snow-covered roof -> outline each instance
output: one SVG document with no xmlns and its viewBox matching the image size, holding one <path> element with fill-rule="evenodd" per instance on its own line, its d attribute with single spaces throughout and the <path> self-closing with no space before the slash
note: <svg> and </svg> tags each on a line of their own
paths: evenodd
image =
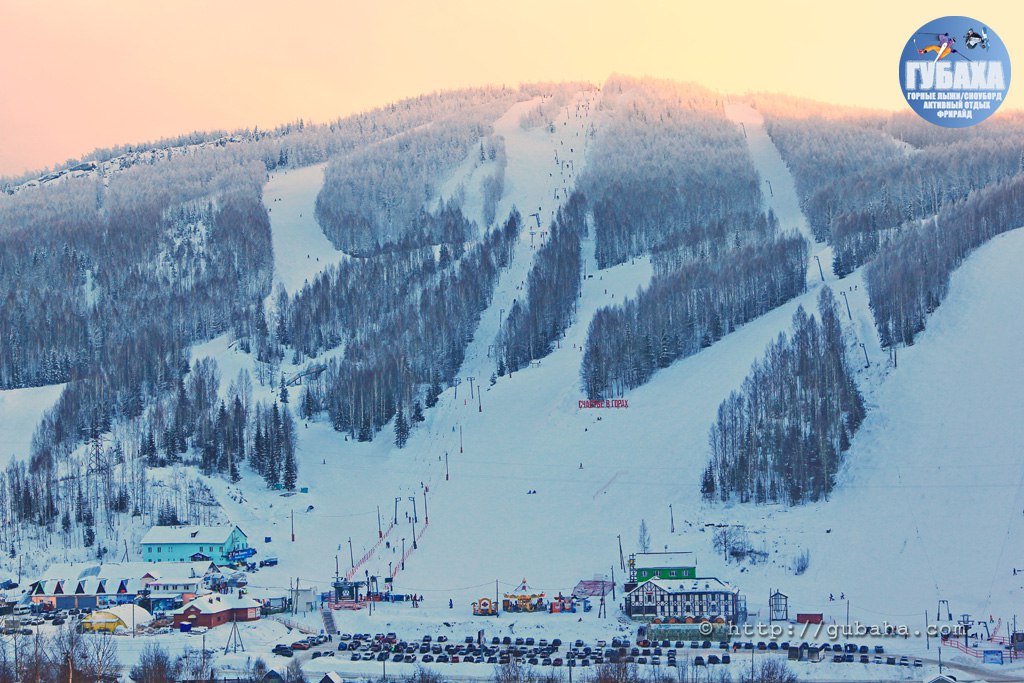
<svg viewBox="0 0 1024 683">
<path fill-rule="evenodd" d="M 683 593 L 706 592 L 710 591 L 736 593 L 737 589 L 729 584 L 713 577 L 700 577 L 693 579 L 679 580 L 651 579 L 640 584 L 627 594 L 631 594 L 649 584 L 654 585 L 670 593 Z"/>
<path fill-rule="evenodd" d="M 221 544 L 226 543 L 231 534 L 237 526 L 232 525 L 225 526 L 155 526 L 150 528 L 141 541 L 142 545 L 151 544 L 199 543 L 210 544 Z"/>
<path fill-rule="evenodd" d="M 655 568 L 688 566 L 696 566 L 696 557 L 694 553 L 690 551 L 675 551 L 669 552 L 637 553 L 635 556 L 635 568 Z"/>
<path fill-rule="evenodd" d="M 212 594 L 199 597 L 176 610 L 173 614 L 181 614 L 190 609 L 195 609 L 204 614 L 213 614 L 232 609 L 247 609 L 260 607 L 259 602 L 247 597 L 238 597 L 233 594 Z"/>
<path fill-rule="evenodd" d="M 103 580 L 143 579 L 150 578 L 166 581 L 183 580 L 194 577 L 202 577 L 216 570 L 216 565 L 212 562 L 168 562 L 164 563 L 129 562 L 125 563 L 81 564 L 60 563 L 51 565 L 42 577 L 48 581 L 57 580 L 74 583 L 84 579 Z"/>
</svg>

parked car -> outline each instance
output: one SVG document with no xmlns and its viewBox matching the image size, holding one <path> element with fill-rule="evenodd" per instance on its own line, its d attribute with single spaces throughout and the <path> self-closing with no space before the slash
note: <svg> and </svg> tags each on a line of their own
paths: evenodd
<svg viewBox="0 0 1024 683">
<path fill-rule="evenodd" d="M 305 640 L 301 640 L 295 642 L 290 645 L 293 650 L 306 650 L 311 649 L 309 645 Z"/>
</svg>

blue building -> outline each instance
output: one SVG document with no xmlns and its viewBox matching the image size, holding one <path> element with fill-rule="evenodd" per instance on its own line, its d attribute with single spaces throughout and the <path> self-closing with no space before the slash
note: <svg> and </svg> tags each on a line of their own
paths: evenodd
<svg viewBox="0 0 1024 683">
<path fill-rule="evenodd" d="M 143 560 L 147 562 L 180 562 L 211 561 L 219 565 L 226 564 L 251 556 L 256 552 L 247 544 L 247 537 L 238 526 L 153 526 L 141 541 Z"/>
</svg>

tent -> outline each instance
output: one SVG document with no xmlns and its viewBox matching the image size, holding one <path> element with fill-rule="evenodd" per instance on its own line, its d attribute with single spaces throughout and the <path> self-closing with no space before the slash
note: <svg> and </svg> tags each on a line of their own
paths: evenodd
<svg viewBox="0 0 1024 683">
<path fill-rule="evenodd" d="M 103 631 L 112 632 L 119 628 L 130 629 L 146 626 L 153 621 L 153 616 L 147 610 L 136 605 L 129 603 L 94 611 L 82 621 L 83 629 L 91 631 Z"/>
</svg>

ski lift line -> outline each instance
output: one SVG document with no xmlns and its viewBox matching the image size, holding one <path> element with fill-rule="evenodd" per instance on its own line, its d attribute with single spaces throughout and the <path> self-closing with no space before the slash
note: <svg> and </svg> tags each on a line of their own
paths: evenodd
<svg viewBox="0 0 1024 683">
<path fill-rule="evenodd" d="M 493 582 L 488 581 L 488 582 L 470 586 L 443 588 L 422 588 L 411 586 L 406 586 L 402 583 L 403 591 L 407 589 L 412 592 L 419 593 L 443 593 L 448 592 L 470 590 L 493 586 Z"/>
<path fill-rule="evenodd" d="M 1022 471 L 1017 483 L 1017 493 L 1010 517 L 1000 550 L 997 562 L 993 565 L 992 576 L 986 601 L 986 610 L 991 611 L 992 596 L 997 577 L 996 573 L 1003 566 L 1002 562 L 1005 555 L 1008 542 L 1011 535 L 1011 529 L 1016 518 L 1015 511 L 1021 507 L 1020 493 L 1024 487 L 1024 471 Z"/>
<path fill-rule="evenodd" d="M 934 569 L 934 564 L 932 560 L 928 545 L 924 541 L 921 535 L 918 519 L 911 505 L 905 507 L 910 514 L 914 527 L 915 534 L 920 545 L 923 550 L 928 568 L 928 571 L 932 579 L 933 585 L 937 593 L 940 592 L 939 584 Z M 902 472 L 899 465 L 895 463 L 894 467 L 897 481 L 902 485 Z"/>
</svg>

